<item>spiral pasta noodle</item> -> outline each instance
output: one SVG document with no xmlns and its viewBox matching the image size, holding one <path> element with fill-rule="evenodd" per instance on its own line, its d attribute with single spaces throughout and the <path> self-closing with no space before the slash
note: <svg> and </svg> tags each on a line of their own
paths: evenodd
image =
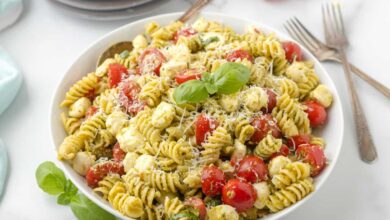
<svg viewBox="0 0 390 220">
<path fill-rule="evenodd" d="M 311 168 L 309 164 L 297 161 L 297 162 L 290 163 L 288 164 L 276 174 L 273 176 L 271 181 L 276 188 L 284 188 L 298 181 L 306 178 L 310 176 L 310 172 Z"/>
<path fill-rule="evenodd" d="M 109 175 L 105 177 L 100 181 L 98 183 L 98 187 L 94 188 L 93 191 L 105 199 L 107 199 L 110 191 L 113 187 L 116 182 L 121 182 L 122 180 L 119 175 Z"/>
<path fill-rule="evenodd" d="M 226 129 L 222 127 L 218 127 L 202 146 L 204 147 L 204 149 L 201 153 L 201 159 L 203 163 L 208 164 L 215 162 L 218 160 L 222 149 L 224 146 L 229 146 L 233 145 L 231 136 L 230 135 L 226 130 Z"/>
<path fill-rule="evenodd" d="M 263 158 L 267 158 L 273 154 L 279 151 L 282 144 L 282 143 L 281 139 L 277 139 L 272 136 L 272 134 L 268 134 L 263 140 L 261 140 L 254 150 L 254 154 L 259 156 Z"/>
<path fill-rule="evenodd" d="M 99 131 L 99 129 L 105 129 L 106 125 L 105 124 L 106 117 L 104 114 L 98 113 L 97 113 L 85 121 L 80 127 L 79 133 L 77 135 L 83 140 L 89 141 L 90 140 L 94 140 Z"/>
<path fill-rule="evenodd" d="M 61 102 L 60 106 L 63 107 L 68 107 L 80 98 L 86 96 L 91 90 L 95 90 L 98 86 L 98 77 L 94 74 L 96 73 L 89 73 L 88 75 L 84 77 L 73 85 L 66 94 L 65 99 Z"/>
<path fill-rule="evenodd" d="M 62 113 L 61 116 L 61 120 L 65 129 L 69 136 L 77 132 L 80 127 L 81 123 L 82 125 L 82 120 L 78 119 L 80 118 L 67 117 L 65 113 Z"/>
<path fill-rule="evenodd" d="M 126 189 L 126 186 L 121 182 L 116 182 L 109 192 L 108 196 L 108 200 L 112 206 L 126 216 L 137 218 L 142 216 L 144 212 L 143 209 L 144 208 L 141 199 L 129 195 Z"/>
<path fill-rule="evenodd" d="M 161 191 L 164 191 L 176 193 L 178 190 L 183 191 L 185 190 L 186 186 L 181 182 L 181 178 L 177 172 L 170 173 L 162 171 L 158 171 L 160 172 L 145 172 L 141 174 L 141 176 L 142 180 L 151 185 L 152 187 L 157 189 Z"/>
<path fill-rule="evenodd" d="M 271 212 L 276 212 L 281 210 L 292 205 L 305 197 L 314 190 L 313 180 L 311 178 L 307 178 L 294 183 L 287 187 L 279 190 L 270 195 L 268 200 L 266 203 L 266 205 Z"/>
<path fill-rule="evenodd" d="M 250 125 L 249 121 L 242 116 L 239 116 L 237 119 L 234 130 L 235 136 L 241 143 L 245 143 L 254 133 L 254 127 L 251 125 Z"/>
<path fill-rule="evenodd" d="M 82 139 L 75 135 L 70 135 L 65 138 L 62 143 L 59 147 L 58 153 L 58 157 L 60 160 L 64 159 L 66 160 L 70 160 L 72 159 L 77 155 L 75 154 L 79 151 L 84 147 Z"/>
</svg>

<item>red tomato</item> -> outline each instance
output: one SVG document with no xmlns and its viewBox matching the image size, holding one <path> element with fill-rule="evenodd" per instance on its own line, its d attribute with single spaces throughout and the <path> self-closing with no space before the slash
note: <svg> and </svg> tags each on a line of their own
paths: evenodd
<svg viewBox="0 0 390 220">
<path fill-rule="evenodd" d="M 122 83 L 122 85 L 123 85 L 119 94 L 119 100 L 122 106 L 124 106 L 127 111 L 128 112 L 132 115 L 135 116 L 139 111 L 143 110 L 145 106 L 144 102 L 138 99 L 138 95 L 141 89 L 137 83 L 131 80 L 127 80 Z"/>
<path fill-rule="evenodd" d="M 222 199 L 223 203 L 231 206 L 235 208 L 238 212 L 242 212 L 250 208 L 252 208 L 256 200 L 257 196 L 257 194 L 254 188 L 250 183 L 244 182 L 238 179 L 230 179 L 223 188 L 222 193 Z"/>
<path fill-rule="evenodd" d="M 216 120 L 206 117 L 206 115 L 202 114 L 200 115 L 199 115 L 195 124 L 195 129 L 196 143 L 199 145 L 203 143 L 208 135 L 212 133 L 216 128 L 218 126 L 218 122 Z"/>
<path fill-rule="evenodd" d="M 310 142 L 310 135 L 306 134 L 301 134 L 299 135 L 298 135 L 291 137 L 287 140 L 287 144 L 292 150 L 296 150 L 297 147 L 302 144 L 309 144 Z"/>
<path fill-rule="evenodd" d="M 100 163 L 99 163 L 90 168 L 87 173 L 86 178 L 87 183 L 90 187 L 94 188 L 98 186 L 98 182 L 101 180 L 110 173 L 115 173 L 121 175 L 125 174 L 123 166 L 121 163 L 112 161 L 108 161 Z"/>
<path fill-rule="evenodd" d="M 191 75 L 177 75 L 176 74 L 175 79 L 178 84 L 181 84 L 190 80 L 201 79 L 202 75 L 203 74 L 195 74 Z"/>
<path fill-rule="evenodd" d="M 204 201 L 201 199 L 196 197 L 192 197 L 187 199 L 186 199 L 184 204 L 188 206 L 190 206 L 196 209 L 199 213 L 199 219 L 201 220 L 205 220 L 206 218 L 207 210 Z"/>
<path fill-rule="evenodd" d="M 99 109 L 95 106 L 91 106 L 87 109 L 86 114 L 86 118 L 88 118 L 94 115 L 98 110 Z"/>
<path fill-rule="evenodd" d="M 271 160 L 276 157 L 279 156 L 285 156 L 285 157 L 289 155 L 290 151 L 290 150 L 287 146 L 283 144 L 280 149 L 279 152 L 274 153 L 270 156 L 269 160 Z"/>
<path fill-rule="evenodd" d="M 113 155 L 114 161 L 120 162 L 121 160 L 122 162 L 125 157 L 126 155 L 126 152 L 123 151 L 120 147 L 119 143 L 116 143 L 113 148 Z"/>
<path fill-rule="evenodd" d="M 176 43 L 180 36 L 188 37 L 196 34 L 197 32 L 197 31 L 190 27 L 177 31 L 174 35 L 173 40 Z"/>
<path fill-rule="evenodd" d="M 138 95 L 141 89 L 139 85 L 135 82 L 131 80 L 126 80 L 123 84 L 123 86 L 121 92 L 123 92 L 126 97 L 130 100 L 134 100 Z"/>
<path fill-rule="evenodd" d="M 133 100 L 133 101 L 129 107 L 127 108 L 126 108 L 129 113 L 133 116 L 135 116 L 141 111 L 145 108 L 145 104 L 142 100 L 136 99 L 137 100 Z"/>
<path fill-rule="evenodd" d="M 316 176 L 323 170 L 326 165 L 326 158 L 322 148 L 316 145 L 310 144 L 303 144 L 298 146 L 296 153 L 297 153 L 298 159 L 301 159 L 305 162 L 310 164 L 312 168 L 311 172 L 311 176 Z"/>
<path fill-rule="evenodd" d="M 87 98 L 91 101 L 93 101 L 95 98 L 95 89 L 90 89 L 92 90 L 89 90 L 87 94 L 84 96 Z"/>
<path fill-rule="evenodd" d="M 318 127 L 325 124 L 327 119 L 327 113 L 324 107 L 320 104 L 315 101 L 311 100 L 309 100 L 304 103 L 307 107 L 308 108 L 304 111 L 308 114 L 308 117 L 310 121 L 310 123 L 313 128 Z"/>
<path fill-rule="evenodd" d="M 249 54 L 246 50 L 240 49 L 233 51 L 227 55 L 226 60 L 229 62 L 234 62 L 238 59 L 242 60 L 246 59 L 251 62 L 252 62 L 253 64 L 254 60 L 253 56 Z"/>
<path fill-rule="evenodd" d="M 266 89 L 266 90 L 268 97 L 268 101 L 267 108 L 262 108 L 261 111 L 265 113 L 271 113 L 274 108 L 275 107 L 277 102 L 276 97 L 275 91 L 274 93 L 271 89 Z"/>
<path fill-rule="evenodd" d="M 268 176 L 268 170 L 267 166 L 262 159 L 256 156 L 250 155 L 252 156 L 247 156 L 242 160 L 240 161 L 238 166 L 236 170 L 236 176 L 242 178 L 249 182 L 254 183 L 262 181 L 267 180 Z"/>
<path fill-rule="evenodd" d="M 124 77 L 128 75 L 128 71 L 125 66 L 122 65 L 117 63 L 114 63 L 109 65 L 108 77 L 109 79 L 109 86 L 110 88 L 114 88 L 122 81 Z"/>
<path fill-rule="evenodd" d="M 154 74 L 159 75 L 161 66 L 163 62 L 167 61 L 166 60 L 165 56 L 157 49 L 153 48 L 149 49 L 146 49 L 141 55 L 139 59 L 140 61 L 140 65 L 139 70 L 141 74 L 149 73 L 153 73 Z"/>
<path fill-rule="evenodd" d="M 224 172 L 217 167 L 213 165 L 206 167 L 203 168 L 201 175 L 202 190 L 206 195 L 211 196 L 215 196 L 220 194 L 223 187 L 226 181 L 225 175 Z"/>
<path fill-rule="evenodd" d="M 282 43 L 283 49 L 285 50 L 286 58 L 290 63 L 294 62 L 294 60 L 297 61 L 301 61 L 302 59 L 302 53 L 300 48 L 296 43 L 288 41 Z"/>
<path fill-rule="evenodd" d="M 281 133 L 278 127 L 276 120 L 272 115 L 268 114 L 264 114 L 251 119 L 251 124 L 255 129 L 255 131 L 250 140 L 251 142 L 256 144 L 260 142 L 269 132 L 276 138 L 280 137 Z"/>
</svg>

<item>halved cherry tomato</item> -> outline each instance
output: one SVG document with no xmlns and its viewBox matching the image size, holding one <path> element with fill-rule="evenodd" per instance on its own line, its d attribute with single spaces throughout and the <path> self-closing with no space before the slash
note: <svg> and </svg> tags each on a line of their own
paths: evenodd
<svg viewBox="0 0 390 220">
<path fill-rule="evenodd" d="M 151 73 L 158 75 L 159 75 L 161 66 L 166 60 L 165 56 L 157 49 L 153 48 L 149 49 L 146 49 L 141 55 L 139 59 L 140 62 L 139 69 L 140 74 Z"/>
<path fill-rule="evenodd" d="M 190 80 L 201 79 L 202 75 L 203 74 L 194 74 L 192 75 L 177 75 L 176 74 L 175 79 L 178 84 L 180 84 L 184 83 Z"/>
<path fill-rule="evenodd" d="M 86 118 L 88 118 L 94 115 L 98 110 L 99 109 L 95 106 L 91 106 L 87 109 L 86 114 Z"/>
<path fill-rule="evenodd" d="M 130 100 L 134 100 L 138 95 L 141 89 L 139 85 L 135 82 L 132 80 L 127 80 L 123 82 L 123 86 L 121 92 L 123 92 L 126 97 Z"/>
<path fill-rule="evenodd" d="M 272 115 L 268 114 L 265 114 L 261 115 L 251 119 L 251 124 L 255 129 L 255 131 L 250 140 L 251 142 L 256 144 L 260 142 L 269 132 L 276 138 L 280 137 L 281 133 L 276 121 L 276 120 Z"/>
<path fill-rule="evenodd" d="M 109 86 L 110 88 L 114 88 L 122 81 L 124 77 L 128 75 L 128 71 L 125 66 L 122 65 L 117 63 L 114 63 L 109 65 L 108 77 L 109 79 Z"/>
<path fill-rule="evenodd" d="M 274 108 L 275 107 L 277 102 L 276 97 L 275 91 L 274 93 L 271 89 L 266 89 L 266 92 L 268 96 L 268 101 L 266 110 L 265 108 L 262 108 L 261 110 L 262 112 L 267 113 L 271 113 Z"/>
<path fill-rule="evenodd" d="M 286 55 L 286 59 L 291 63 L 295 61 L 301 61 L 302 59 L 302 53 L 300 48 L 296 43 L 289 41 L 285 41 L 287 42 L 283 42 L 282 45 Z"/>
<path fill-rule="evenodd" d="M 316 176 L 323 170 L 326 165 L 326 158 L 324 152 L 321 147 L 311 144 L 303 144 L 298 146 L 296 153 L 299 159 L 304 160 L 302 161 L 308 163 L 312 166 L 311 172 L 311 176 Z"/>
<path fill-rule="evenodd" d="M 297 147 L 302 144 L 309 144 L 310 142 L 310 135 L 306 134 L 301 134 L 299 135 L 294 136 L 290 137 L 287 141 L 287 145 L 293 150 L 296 150 Z"/>
<path fill-rule="evenodd" d="M 280 152 L 273 153 L 269 158 L 269 160 L 271 160 L 276 157 L 279 156 L 283 156 L 287 157 L 289 155 L 290 151 L 290 149 L 284 144 L 283 143 L 279 151 Z"/>
<path fill-rule="evenodd" d="M 240 161 L 238 166 L 236 170 L 236 173 L 237 177 L 242 178 L 249 182 L 254 183 L 262 181 L 267 180 L 268 176 L 268 170 L 267 166 L 262 159 L 256 156 L 252 155 L 251 156 L 247 156 L 242 160 Z"/>
<path fill-rule="evenodd" d="M 113 157 L 114 161 L 120 162 L 121 160 L 122 162 L 126 155 L 126 151 L 125 153 L 120 147 L 119 143 L 116 143 L 113 148 L 112 154 L 113 152 Z"/>
<path fill-rule="evenodd" d="M 211 118 L 205 116 L 207 115 L 202 114 L 198 116 L 198 117 L 195 124 L 195 129 L 196 143 L 199 145 L 203 143 L 208 135 L 209 135 L 215 130 L 218 125 L 218 122 Z"/>
<path fill-rule="evenodd" d="M 305 106 L 306 104 L 307 108 L 305 111 L 308 115 L 309 121 L 310 119 L 310 124 L 313 128 L 318 127 L 325 124 L 327 119 L 327 113 L 325 109 L 322 105 L 317 102 L 312 100 L 309 100 L 305 102 L 304 103 Z"/>
<path fill-rule="evenodd" d="M 133 100 L 130 106 L 126 108 L 129 113 L 133 116 L 135 116 L 139 113 L 138 112 L 142 111 L 145 107 L 146 104 L 141 100 L 140 99 L 137 99 Z"/>
<path fill-rule="evenodd" d="M 111 173 L 122 175 L 125 173 L 123 165 L 121 163 L 112 161 L 108 161 L 100 163 L 99 163 L 91 167 L 88 171 L 86 176 L 86 180 L 88 185 L 93 188 L 97 187 L 99 181 L 103 179 L 106 176 Z"/>
<path fill-rule="evenodd" d="M 226 180 L 224 172 L 217 167 L 213 165 L 206 167 L 203 168 L 201 175 L 202 190 L 206 195 L 211 196 L 215 196 L 220 194 L 222 189 L 222 188 L 226 182 Z"/>
<path fill-rule="evenodd" d="M 254 61 L 254 59 L 252 55 L 250 55 L 248 51 L 242 49 L 238 49 L 233 51 L 227 55 L 226 60 L 229 62 L 234 62 L 238 59 L 242 60 L 246 59 L 251 62 L 253 63 Z"/>
<path fill-rule="evenodd" d="M 186 28 L 185 28 L 176 32 L 174 35 L 173 39 L 174 43 L 176 43 L 180 36 L 188 37 L 196 34 L 197 32 L 196 30 L 190 27 Z"/>
<path fill-rule="evenodd" d="M 195 197 L 191 197 L 191 198 L 186 199 L 184 203 L 185 205 L 190 206 L 197 210 L 199 214 L 199 219 L 201 220 L 205 220 L 206 218 L 207 211 L 206 206 L 203 200 L 199 198 Z"/>
<path fill-rule="evenodd" d="M 120 89 L 119 96 L 119 100 L 121 105 L 133 116 L 134 116 L 140 111 L 144 109 L 145 103 L 138 98 L 138 95 L 141 89 L 137 83 L 131 80 L 127 80 L 122 83 L 121 91 Z"/>
<path fill-rule="evenodd" d="M 257 198 L 257 194 L 254 188 L 251 184 L 244 181 L 242 181 L 238 179 L 230 179 L 223 188 L 222 191 L 222 199 L 223 203 L 231 206 L 235 208 L 238 212 L 242 212 L 250 208 L 252 208 Z"/>
</svg>

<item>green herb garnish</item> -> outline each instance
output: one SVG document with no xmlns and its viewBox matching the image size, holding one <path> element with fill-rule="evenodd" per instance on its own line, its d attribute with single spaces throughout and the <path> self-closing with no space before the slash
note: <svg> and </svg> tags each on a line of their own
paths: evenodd
<svg viewBox="0 0 390 220">
<path fill-rule="evenodd" d="M 124 50 L 124 51 L 120 53 L 120 57 L 123 59 L 127 58 L 129 55 L 129 51 L 128 50 Z"/>
<path fill-rule="evenodd" d="M 201 41 L 203 46 L 207 46 L 209 44 L 214 42 L 218 42 L 219 40 L 220 39 L 216 36 L 211 36 L 213 37 L 210 37 L 204 40 L 201 38 Z"/>
<path fill-rule="evenodd" d="M 216 70 L 213 74 L 207 73 L 203 73 L 201 80 L 191 80 L 186 82 L 182 84 L 174 90 L 173 97 L 176 103 L 180 105 L 187 103 L 197 103 L 206 100 L 210 95 L 217 94 L 230 94 L 238 91 L 248 82 L 250 74 L 250 70 L 245 66 L 238 63 L 229 62 L 224 64 Z"/>
<path fill-rule="evenodd" d="M 191 212 L 187 211 L 182 211 L 184 212 L 180 212 L 176 214 L 171 217 L 171 220 L 179 220 L 183 219 L 192 220 L 198 220 L 200 219 L 199 216 L 198 216 Z"/>
<path fill-rule="evenodd" d="M 78 194 L 78 190 L 70 180 L 66 178 L 62 170 L 57 167 L 53 162 L 48 161 L 39 165 L 37 169 L 35 174 L 37 182 L 40 188 L 45 192 L 51 195 L 57 196 L 57 203 L 61 205 L 70 205 L 71 208 L 75 216 L 80 220 L 88 220 L 92 219 L 97 220 L 115 220 L 116 218 L 111 214 L 106 211 L 95 204 L 85 196 L 81 194 Z"/>
</svg>

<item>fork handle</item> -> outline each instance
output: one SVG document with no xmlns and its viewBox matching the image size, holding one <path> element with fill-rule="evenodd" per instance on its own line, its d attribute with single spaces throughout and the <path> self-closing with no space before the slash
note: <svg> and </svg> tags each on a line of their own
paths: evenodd
<svg viewBox="0 0 390 220">
<path fill-rule="evenodd" d="M 349 64 L 350 68 L 354 73 L 367 82 L 377 89 L 379 91 L 388 98 L 390 99 L 390 89 L 385 86 L 381 83 L 376 80 L 360 69 L 354 65 L 350 63 Z"/>
<path fill-rule="evenodd" d="M 369 163 L 373 162 L 377 157 L 376 149 L 374 144 L 372 138 L 363 109 L 361 105 L 352 79 L 350 66 L 347 60 L 345 53 L 343 49 L 340 50 L 341 59 L 346 77 L 351 97 L 352 104 L 352 108 L 355 122 L 357 136 L 358 140 L 359 150 L 360 156 L 363 161 Z"/>
<path fill-rule="evenodd" d="M 186 22 L 188 20 L 203 7 L 208 4 L 211 0 L 197 0 L 181 17 L 177 20 L 183 22 Z"/>
</svg>

